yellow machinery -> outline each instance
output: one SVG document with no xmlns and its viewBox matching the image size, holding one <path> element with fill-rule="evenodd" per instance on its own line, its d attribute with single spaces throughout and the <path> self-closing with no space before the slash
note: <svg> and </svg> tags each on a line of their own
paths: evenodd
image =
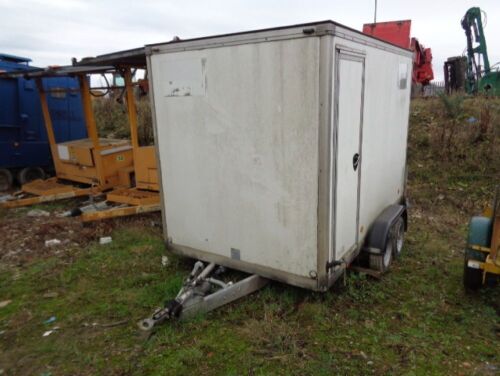
<svg viewBox="0 0 500 376">
<path fill-rule="evenodd" d="M 24 206 L 67 198 L 97 194 L 103 191 L 118 187 L 129 187 L 131 182 L 130 175 L 133 170 L 133 148 L 130 142 L 126 140 L 99 139 L 96 125 L 92 109 L 92 103 L 89 80 L 87 75 L 91 73 L 102 73 L 115 68 L 109 67 L 94 68 L 60 67 L 33 72 L 25 75 L 36 80 L 40 98 L 41 106 L 55 169 L 56 177 L 44 180 L 35 180 L 22 186 L 21 191 L 17 192 L 8 200 L 0 203 L 1 206 L 10 208 Z M 88 138 L 62 143 L 57 143 L 52 124 L 52 120 L 47 103 L 47 95 L 60 92 L 67 89 L 52 89 L 46 90 L 43 86 L 41 78 L 69 74 L 79 79 L 82 102 Z"/>
<path fill-rule="evenodd" d="M 500 186 L 498 186 L 496 192 L 494 203 L 492 209 L 485 212 L 483 216 L 474 217 L 470 220 L 467 247 L 465 251 L 464 274 L 464 284 L 467 289 L 477 289 L 485 284 L 494 283 L 500 276 Z"/>
<path fill-rule="evenodd" d="M 73 66 L 54 68 L 33 72 L 27 75 L 37 81 L 43 113 L 56 173 L 56 177 L 45 180 L 37 180 L 22 186 L 22 190 L 16 193 L 13 198 L 0 204 L 6 207 L 16 207 L 73 197 L 99 194 L 104 191 L 113 190 L 106 195 L 106 202 L 88 205 L 86 210 L 74 210 L 72 215 L 81 215 L 83 222 L 160 210 L 159 186 L 154 146 L 140 146 L 138 131 L 137 112 L 133 87 L 138 86 L 144 91 L 147 87 L 145 80 L 136 83 L 132 82 L 132 69 L 146 69 L 145 48 L 141 48 L 84 59 L 79 63 L 75 61 Z M 58 75 L 75 76 L 79 81 L 88 138 L 64 143 L 57 143 L 53 131 L 51 117 L 47 104 L 47 93 L 65 91 L 61 89 L 44 90 L 41 78 Z M 91 91 L 98 89 L 104 90 L 117 89 L 124 90 L 130 128 L 131 140 L 99 139 L 92 107 Z M 124 78 L 124 86 L 91 87 L 89 75 L 110 73 Z"/>
<path fill-rule="evenodd" d="M 128 187 L 118 188 L 108 193 L 106 197 L 109 204 L 98 210 L 85 211 L 81 214 L 81 218 L 84 222 L 148 212 L 160 211 L 160 202 L 158 176 L 157 172 L 155 150 L 154 146 L 140 146 L 138 134 L 137 114 L 133 89 L 132 76 L 130 68 L 122 69 L 125 87 L 128 115 L 130 127 L 131 140 L 134 163 L 133 169 L 135 178 L 135 187 L 131 188 Z"/>
<path fill-rule="evenodd" d="M 125 95 L 131 138 L 130 142 L 134 163 L 127 172 L 129 172 L 125 178 L 129 178 L 135 184 L 124 184 L 115 186 L 113 190 L 107 193 L 105 201 L 74 210 L 71 215 L 80 215 L 83 222 L 91 221 L 160 210 L 159 186 L 154 146 L 141 146 L 139 141 L 137 113 L 134 90 L 137 86 L 144 94 L 148 89 L 147 80 L 140 80 L 132 83 L 133 71 L 140 69 L 146 69 L 146 58 L 144 48 L 115 52 L 91 58 L 86 58 L 79 62 L 74 63 L 76 67 L 80 66 L 89 69 L 102 70 L 112 65 L 115 75 L 123 78 L 124 86 L 116 86 L 112 88 L 122 90 Z"/>
</svg>

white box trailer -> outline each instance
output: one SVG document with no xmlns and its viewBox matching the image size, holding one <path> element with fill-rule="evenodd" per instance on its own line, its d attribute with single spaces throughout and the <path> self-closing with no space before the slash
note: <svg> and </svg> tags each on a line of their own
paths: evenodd
<svg viewBox="0 0 500 376">
<path fill-rule="evenodd" d="M 167 247 L 176 253 L 313 290 L 326 291 L 362 249 L 369 254 L 371 266 L 385 267 L 389 246 L 401 247 L 405 212 L 405 173 L 412 62 L 412 52 L 366 35 L 331 21 L 313 23 L 151 45 L 146 47 L 151 87 L 153 118 L 160 175 L 164 234 Z"/>
</svg>

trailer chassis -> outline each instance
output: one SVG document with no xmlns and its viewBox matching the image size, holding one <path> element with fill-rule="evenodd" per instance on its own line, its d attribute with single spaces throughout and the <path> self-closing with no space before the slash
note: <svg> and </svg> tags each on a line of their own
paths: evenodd
<svg viewBox="0 0 500 376">
<path fill-rule="evenodd" d="M 270 281 L 255 274 L 247 277 L 237 282 L 225 282 L 216 278 L 225 271 L 224 267 L 218 266 L 214 263 L 210 263 L 206 265 L 202 261 L 197 261 L 194 266 L 189 276 L 187 277 L 175 299 L 170 300 L 166 302 L 163 308 L 159 308 L 149 317 L 138 322 L 139 328 L 145 331 L 150 331 L 156 326 L 168 320 L 175 319 L 184 319 L 189 318 L 201 313 L 205 313 L 250 294 L 264 287 Z"/>
</svg>

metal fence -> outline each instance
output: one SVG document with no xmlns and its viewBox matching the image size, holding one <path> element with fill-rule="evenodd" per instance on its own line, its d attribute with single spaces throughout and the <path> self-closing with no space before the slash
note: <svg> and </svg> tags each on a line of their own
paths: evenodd
<svg viewBox="0 0 500 376">
<path fill-rule="evenodd" d="M 435 96 L 446 93 L 445 92 L 445 82 L 443 81 L 434 81 L 427 85 L 425 86 L 423 92 L 423 96 L 427 97 L 430 96 Z"/>
</svg>

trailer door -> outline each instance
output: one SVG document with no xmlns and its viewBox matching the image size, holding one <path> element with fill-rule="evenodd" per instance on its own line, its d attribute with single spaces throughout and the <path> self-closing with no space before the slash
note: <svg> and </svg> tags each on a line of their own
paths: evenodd
<svg viewBox="0 0 500 376">
<path fill-rule="evenodd" d="M 335 96 L 336 124 L 333 143 L 334 151 L 332 157 L 336 158 L 334 162 L 335 169 L 334 208 L 335 217 L 334 222 L 334 259 L 338 260 L 356 247 L 358 242 L 360 175 L 362 158 L 361 153 L 362 124 L 364 84 L 364 57 L 356 54 L 351 54 L 336 50 L 336 75 Z"/>
</svg>

